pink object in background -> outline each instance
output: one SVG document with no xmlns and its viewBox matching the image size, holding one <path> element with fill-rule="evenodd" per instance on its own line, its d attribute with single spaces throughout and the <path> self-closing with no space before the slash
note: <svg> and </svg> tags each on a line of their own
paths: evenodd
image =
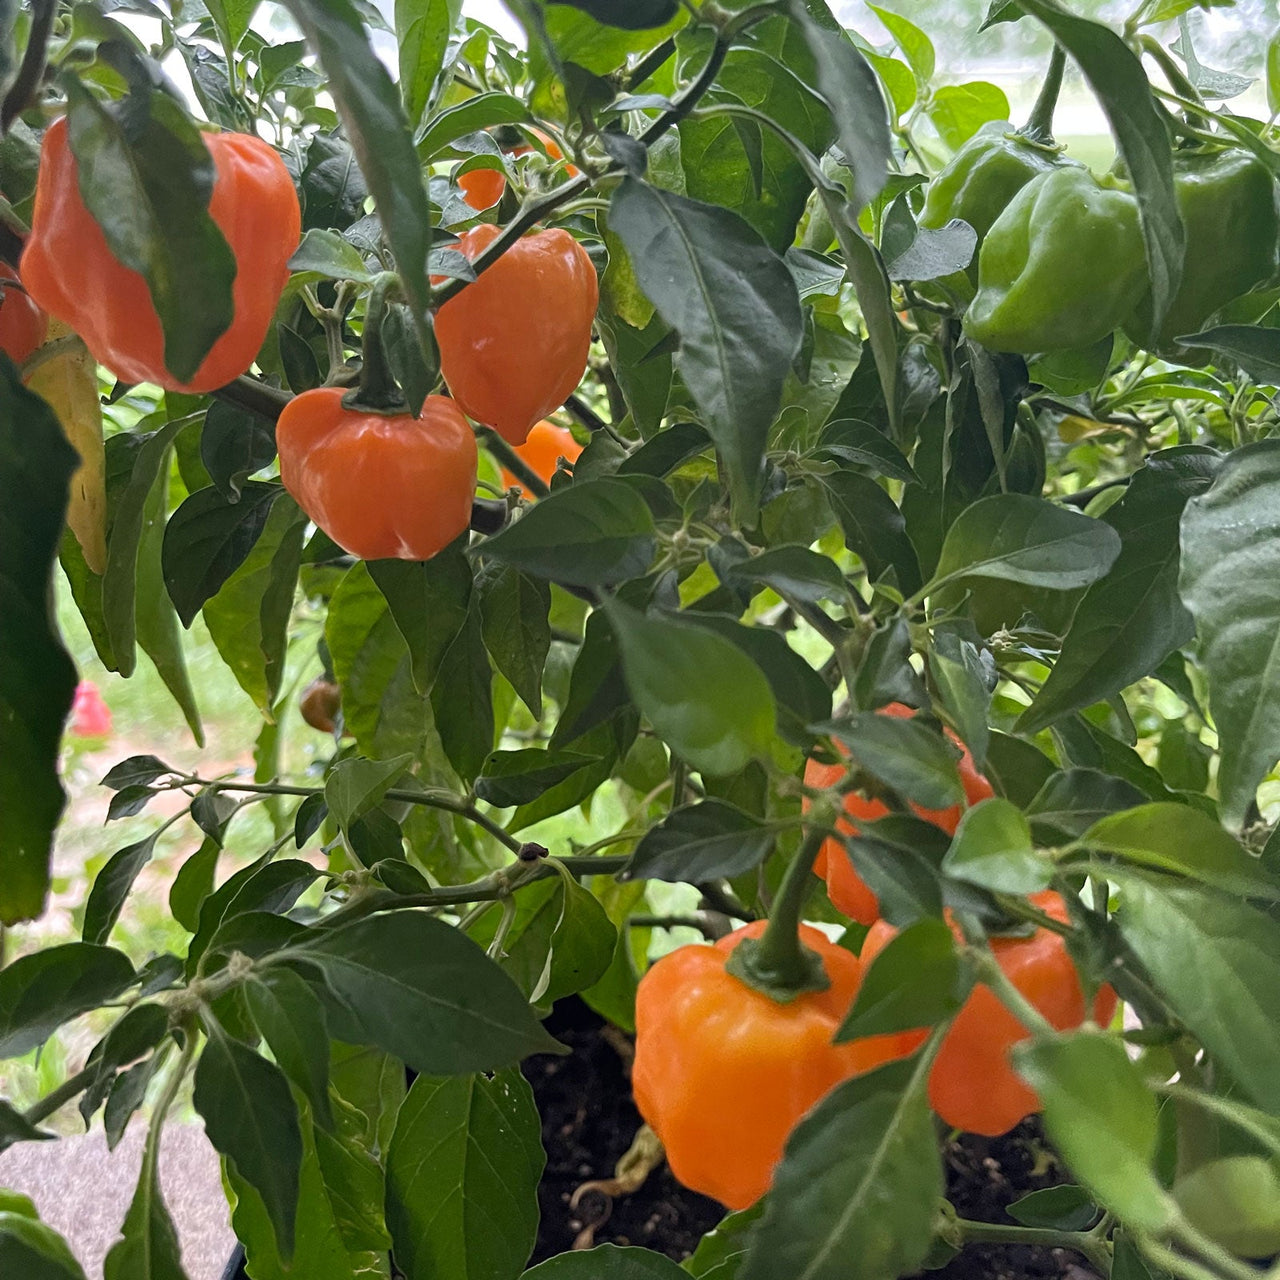
<svg viewBox="0 0 1280 1280">
<path fill-rule="evenodd" d="M 70 728 L 70 732 L 77 737 L 87 738 L 108 737 L 112 729 L 111 712 L 96 685 L 91 680 L 79 682 L 75 691 Z"/>
</svg>

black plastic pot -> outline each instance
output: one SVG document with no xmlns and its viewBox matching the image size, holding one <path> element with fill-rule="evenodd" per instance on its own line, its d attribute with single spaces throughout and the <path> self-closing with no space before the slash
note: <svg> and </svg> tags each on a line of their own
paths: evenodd
<svg viewBox="0 0 1280 1280">
<path fill-rule="evenodd" d="M 237 1244 L 220 1280 L 249 1280 L 245 1268 L 245 1253 L 242 1245 Z"/>
</svg>

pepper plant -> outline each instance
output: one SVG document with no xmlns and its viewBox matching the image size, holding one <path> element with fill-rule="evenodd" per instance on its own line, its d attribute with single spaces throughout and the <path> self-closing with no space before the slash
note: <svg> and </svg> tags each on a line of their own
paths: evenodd
<svg viewBox="0 0 1280 1280">
<path fill-rule="evenodd" d="M 251 770 L 190 772 L 141 754 L 109 770 L 107 817 L 133 831 L 95 876 L 78 941 L 25 949 L 0 970 L 0 1056 L 18 1057 L 81 1017 L 105 1029 L 89 1054 L 34 1106 L 0 1103 L 0 1145 L 48 1138 L 42 1124 L 73 1101 L 116 1142 L 143 1105 L 150 1126 L 138 1188 L 106 1266 L 107 1280 L 175 1280 L 183 1266 L 156 1175 L 166 1116 L 187 1089 L 217 1151 L 252 1280 L 778 1277 L 879 1280 L 939 1266 L 973 1240 L 1061 1245 L 1116 1279 L 1280 1276 L 1280 851 L 1274 769 L 1280 757 L 1280 487 L 1276 64 L 1215 71 L 1197 58 L 1191 0 L 1144 0 L 1117 30 L 1054 0 L 994 0 L 985 25 L 1036 24 L 1054 46 L 1031 119 L 1017 122 L 996 86 L 941 84 L 929 34 L 887 7 L 873 31 L 844 31 L 823 0 L 511 0 L 528 42 L 517 49 L 446 0 L 396 0 L 389 21 L 362 0 L 33 2 L 3 24 L 0 367 L 0 917 L 9 927 L 41 915 L 62 807 L 58 744 L 77 678 L 49 606 L 62 574 L 105 666 L 127 677 L 147 653 L 198 741 L 201 697 L 185 669 L 183 631 L 198 615 L 263 720 Z M 544 1156 L 523 1057 L 562 1050 L 542 1020 L 571 995 L 636 1037 L 636 1098 L 680 1178 L 737 1209 L 684 1261 L 612 1245 L 529 1263 Z M 995 1134 L 1037 1111 L 1070 1187 L 997 1223 L 962 1220 L 944 1199 L 940 1143 L 950 1125 Z M 191 844 L 170 899 L 183 947 L 137 955 L 119 924 L 164 831 Z M 1053 138 L 1063 68 L 1077 68 L 1112 126 L 1115 166 L 1092 174 Z M 20 1198 L 0 1198 L 4 1274 L 80 1277 L 67 1248 Z M 301 732 L 281 678 L 294 631 L 315 680 L 302 711 L 331 737 L 320 769 L 282 772 L 282 736 Z M 211 128 L 262 158 L 256 178 L 228 176 Z M 1251 118 L 1228 101 L 1265 73 L 1273 118 Z M 251 852 L 236 835 L 261 810 L 275 834 Z M 664 957 L 682 923 L 719 942 Z M 520 451 L 555 427 L 563 450 Z"/>
</svg>

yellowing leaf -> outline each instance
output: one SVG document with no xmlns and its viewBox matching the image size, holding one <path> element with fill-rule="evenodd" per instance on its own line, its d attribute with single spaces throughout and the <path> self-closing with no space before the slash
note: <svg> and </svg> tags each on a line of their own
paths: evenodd
<svg viewBox="0 0 1280 1280">
<path fill-rule="evenodd" d="M 76 345 L 42 362 L 27 380 L 27 385 L 52 407 L 69 442 L 80 455 L 81 464 L 72 477 L 67 522 L 79 542 L 89 567 L 100 576 L 106 569 L 106 522 L 105 461 L 101 405 L 96 364 L 84 346 Z M 72 335 L 66 324 L 50 319 L 48 339 L 49 343 Z"/>
</svg>

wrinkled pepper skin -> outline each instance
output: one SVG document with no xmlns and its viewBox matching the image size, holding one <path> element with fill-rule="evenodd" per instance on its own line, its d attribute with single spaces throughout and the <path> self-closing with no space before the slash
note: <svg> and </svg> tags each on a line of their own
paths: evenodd
<svg viewBox="0 0 1280 1280">
<path fill-rule="evenodd" d="M 1136 199 L 1126 191 L 1102 186 L 1086 168 L 1062 167 L 1042 175 L 1023 187 L 992 226 L 979 253 L 979 287 L 964 320 L 965 335 L 989 349 L 1027 354 L 1084 347 L 1105 338 L 1129 316 L 1146 286 L 1145 259 Z"/>
<path fill-rule="evenodd" d="M 879 903 L 875 894 L 855 870 L 841 840 L 832 835 L 823 842 L 814 865 L 814 873 L 826 881 L 829 899 L 837 909 L 860 924 L 870 925 L 879 918 Z M 845 817 L 838 822 L 839 829 L 847 834 L 856 834 L 860 823 L 874 822 L 891 812 L 882 801 L 851 791 L 842 798 Z M 963 752 L 957 770 L 969 807 L 995 794 L 989 782 L 978 772 L 970 753 L 948 728 L 947 735 Z M 838 784 L 847 776 L 848 769 L 840 764 L 830 764 L 810 759 L 806 765 L 804 779 L 806 786 L 826 789 Z M 944 810 L 929 810 L 913 805 L 912 810 L 921 818 L 938 826 L 949 835 L 955 835 L 963 810 L 957 805 Z M 891 703 L 877 713 L 908 719 L 916 713 L 902 703 Z M 842 744 L 837 743 L 838 750 L 848 754 Z"/>
<path fill-rule="evenodd" d="M 233 286 L 234 318 L 189 382 L 180 382 L 164 366 L 164 335 L 144 277 L 121 263 L 111 252 L 101 228 L 80 197 L 77 162 L 70 148 L 66 121 L 63 117 L 48 127 L 43 139 L 31 231 L 20 265 L 20 275 L 32 299 L 48 314 L 66 323 L 82 338 L 96 360 L 128 383 L 149 382 L 168 390 L 199 394 L 225 385 L 244 373 L 256 358 L 289 276 L 288 261 L 300 241 L 301 213 L 294 185 L 279 155 L 262 139 L 239 133 L 202 134 L 217 169 L 208 213 L 226 238 L 238 266 Z"/>
<path fill-rule="evenodd" d="M 1038 1095 L 1014 1072 L 1009 1053 L 1012 1046 L 1030 1038 L 1030 1032 L 989 988 L 980 984 L 972 990 L 944 1038 L 931 1070 L 928 1089 L 931 1108 L 945 1123 L 959 1130 L 989 1136 L 1002 1135 L 1042 1107 Z M 1077 1029 L 1089 1017 L 1105 1027 L 1113 1015 L 1118 1001 L 1113 990 L 1105 985 L 1099 989 L 1091 1009 L 1087 1008 L 1076 967 L 1062 936 L 1041 926 L 1028 936 L 991 938 L 990 945 L 996 961 L 1010 982 L 1058 1031 Z M 868 933 L 859 959 L 866 968 L 898 931 L 881 920 Z M 1066 905 L 1058 893 L 1047 891 L 1031 895 L 1029 901 L 1048 917 L 1064 924 L 1070 922 Z M 962 940 L 958 927 L 952 923 L 953 932 Z"/>
<path fill-rule="evenodd" d="M 803 993 L 784 1005 L 751 988 L 725 970 L 726 959 L 742 939 L 760 937 L 766 923 L 760 920 L 735 931 L 711 946 L 682 946 L 656 962 L 639 982 L 636 1005 L 636 1049 L 631 1082 L 639 1111 L 663 1142 L 672 1172 L 683 1184 L 739 1210 L 750 1206 L 767 1191 L 789 1134 L 804 1114 L 841 1081 L 909 1052 L 916 1039 L 913 1033 L 873 1037 L 838 1046 L 831 1041 L 860 988 L 861 967 L 857 958 L 809 926 L 801 926 L 801 941 L 818 954 L 831 984 L 825 991 Z"/>
<path fill-rule="evenodd" d="M 929 183 L 918 225 L 935 230 L 958 218 L 975 228 L 979 248 L 995 221 L 1021 189 L 1039 175 L 1068 163 L 1055 148 L 1039 144 L 1018 131 L 1008 122 L 994 122 L 983 127 L 963 144 L 950 161 Z M 977 250 L 966 272 L 974 284 L 978 276 L 978 254 Z"/>
<path fill-rule="evenodd" d="M 578 386 L 586 367 L 598 297 L 598 280 L 590 256 L 567 231 L 556 228 L 521 237 L 496 263 L 438 309 L 435 326 L 443 376 L 457 404 L 475 421 L 491 427 L 512 445 L 523 445 L 532 427 L 560 407 Z M 499 227 L 484 223 L 462 234 L 456 247 L 473 261 L 502 233 Z"/>
<path fill-rule="evenodd" d="M 1159 330 L 1153 330 L 1149 286 L 1123 330 L 1137 344 L 1154 353 L 1177 358 L 1192 355 L 1174 339 L 1200 331 L 1213 313 L 1235 298 L 1274 278 L 1280 265 L 1280 219 L 1275 182 L 1263 163 L 1245 151 L 1231 150 L 1207 156 L 1175 157 L 1175 194 L 1187 236 L 1182 281 Z"/>
<path fill-rule="evenodd" d="M 279 417 L 276 434 L 282 483 L 310 519 L 347 551 L 366 560 L 394 558 L 425 562 L 468 528 L 476 482 L 478 453 L 473 431 L 452 400 L 442 396 L 428 396 L 420 416 L 379 414 L 345 406 L 343 387 L 306 390 L 288 403 Z"/>
</svg>

